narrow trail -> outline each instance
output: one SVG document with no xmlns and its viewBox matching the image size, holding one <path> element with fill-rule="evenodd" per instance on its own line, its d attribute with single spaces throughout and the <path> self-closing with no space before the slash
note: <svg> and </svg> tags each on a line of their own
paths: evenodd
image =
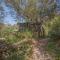
<svg viewBox="0 0 60 60">
<path fill-rule="evenodd" d="M 45 47 L 48 42 L 49 41 L 42 39 L 44 40 L 36 41 L 32 42 L 34 43 L 33 46 L 33 52 L 32 59 L 30 60 L 56 60 L 46 51 L 45 51 L 44 47 Z"/>
<path fill-rule="evenodd" d="M 48 45 L 48 40 L 46 39 L 38 40 L 40 41 L 36 40 L 32 39 L 33 40 L 30 39 L 31 42 L 32 40 L 32 46 L 33 44 L 32 48 L 33 47 L 32 51 L 33 50 L 32 56 L 27 60 L 55 60 L 53 56 L 52 58 L 52 55 L 51 55 L 46 51 L 44 47 L 46 47 L 47 43 Z M 13 46 L 15 46 L 19 47 L 19 45 L 20 43 L 28 41 L 28 39 L 24 39 L 24 40 L 13 44 Z"/>
</svg>

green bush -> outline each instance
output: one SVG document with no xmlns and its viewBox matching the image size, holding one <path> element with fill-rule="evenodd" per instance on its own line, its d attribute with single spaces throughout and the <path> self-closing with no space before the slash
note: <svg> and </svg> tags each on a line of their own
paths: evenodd
<svg viewBox="0 0 60 60">
<path fill-rule="evenodd" d="M 58 16 L 59 17 L 55 17 L 55 19 L 52 25 L 51 24 L 51 28 L 48 35 L 50 39 L 49 41 L 46 49 L 52 54 L 54 54 L 56 59 L 54 60 L 60 60 L 60 17 Z"/>
<path fill-rule="evenodd" d="M 9 50 L 7 50 L 9 54 L 8 54 L 8 56 L 6 55 L 5 56 L 7 56 L 6 58 L 4 58 L 4 60 L 27 60 L 31 56 L 32 53 L 31 52 L 32 52 L 32 41 L 28 40 L 32 38 L 32 32 L 26 29 L 26 30 L 24 30 L 23 32 L 19 32 L 19 31 L 13 31 L 14 29 L 11 28 L 6 28 L 4 31 L 2 31 L 1 36 L 4 37 L 6 40 L 4 41 L 10 45 L 8 46 Z M 14 44 L 16 44 L 17 43 L 16 47 Z M 19 44 L 18 44 L 19 41 Z M 27 40 L 25 41 L 25 40 Z M 4 44 L 3 44 L 4 45 Z M 10 47 L 10 48 L 9 47 Z M 1 54 L 2 55 L 2 54 Z M 1 57 L 0 58 L 1 58 Z M 1 60 L 1 59 L 0 60 Z"/>
<path fill-rule="evenodd" d="M 52 28 L 49 32 L 49 37 L 55 41 L 56 41 L 60 39 L 60 17 L 57 17 L 53 23 L 52 26 Z"/>
</svg>

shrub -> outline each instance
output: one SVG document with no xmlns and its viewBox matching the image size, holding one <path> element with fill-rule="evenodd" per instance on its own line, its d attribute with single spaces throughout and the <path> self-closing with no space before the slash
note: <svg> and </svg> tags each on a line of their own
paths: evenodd
<svg viewBox="0 0 60 60">
<path fill-rule="evenodd" d="M 49 32 L 49 37 L 55 41 L 56 41 L 60 39 L 60 17 L 57 17 L 53 23 L 52 26 L 52 28 Z"/>
</svg>

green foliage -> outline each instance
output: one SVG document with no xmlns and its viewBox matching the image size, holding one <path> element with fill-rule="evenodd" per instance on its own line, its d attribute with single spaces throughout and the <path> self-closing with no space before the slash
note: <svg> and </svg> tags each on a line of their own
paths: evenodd
<svg viewBox="0 0 60 60">
<path fill-rule="evenodd" d="M 57 46 L 60 44 L 56 43 L 50 39 L 47 46 L 46 45 L 46 50 L 53 56 L 55 57 L 55 60 L 60 60 L 60 47 Z"/>
<path fill-rule="evenodd" d="M 14 6 L 15 9 L 17 11 L 18 14 L 23 14 L 24 16 L 33 21 L 38 21 L 38 17 L 40 19 L 40 17 L 45 17 L 47 15 L 48 17 L 52 18 L 55 14 L 54 13 L 55 13 L 56 4 L 55 3 L 54 0 L 49 2 L 49 0 L 43 0 L 43 1 L 41 0 L 39 1 L 39 0 L 36 1 L 36 0 L 27 0 L 27 5 L 26 2 L 22 0 L 6 0 L 13 5 L 12 6 Z M 41 5 L 38 5 L 39 3 L 41 3 Z M 23 8 L 23 5 L 24 5 L 25 8 Z M 22 3 L 24 4 L 22 5 Z M 21 5 L 21 6 L 20 6 Z M 26 5 L 26 6 L 25 5 Z M 38 6 L 37 5 L 38 5 Z M 23 9 L 22 8 L 23 8 Z"/>
<path fill-rule="evenodd" d="M 19 44 L 19 48 L 15 48 L 18 49 L 17 51 L 13 50 L 11 55 L 6 59 L 8 60 L 27 60 L 27 59 L 31 53 L 32 49 L 32 45 L 29 40 L 23 42 L 23 41 L 22 39 L 22 43 Z M 20 41 L 19 40 L 19 42 L 20 42 Z M 15 51 L 15 52 L 14 53 L 14 51 Z"/>
<path fill-rule="evenodd" d="M 56 59 L 56 60 L 60 60 L 60 16 L 56 16 L 52 22 L 53 23 L 49 26 L 51 27 L 48 33 L 49 38 L 50 38 L 48 42 L 48 44 L 46 48 L 49 52 L 49 53 L 53 55 L 54 53 L 54 55 Z"/>
<path fill-rule="evenodd" d="M 9 56 L 5 55 L 6 56 L 8 56 L 4 59 L 9 60 L 27 60 L 31 53 L 32 54 L 31 52 L 32 50 L 32 41 L 28 39 L 31 39 L 32 38 L 32 34 L 31 31 L 27 30 L 27 29 L 23 31 L 25 32 L 21 32 L 15 31 L 10 27 L 11 28 L 7 28 L 3 31 L 2 32 L 2 37 L 4 37 L 6 39 L 5 42 L 10 45 L 8 46 L 9 50 L 7 50 L 9 54 L 7 55 Z M 17 45 L 18 41 L 20 43 L 16 46 L 13 44 L 16 43 Z M 24 41 L 24 39 L 25 39 L 25 40 Z M 18 46 L 20 47 L 17 47 Z"/>
<path fill-rule="evenodd" d="M 49 37 L 55 41 L 58 41 L 60 38 L 60 17 L 55 17 L 55 20 L 52 25 L 52 28 L 49 33 Z"/>
</svg>

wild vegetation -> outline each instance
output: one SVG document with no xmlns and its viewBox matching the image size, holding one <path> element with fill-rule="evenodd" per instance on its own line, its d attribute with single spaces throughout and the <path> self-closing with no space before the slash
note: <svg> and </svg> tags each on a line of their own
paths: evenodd
<svg viewBox="0 0 60 60">
<path fill-rule="evenodd" d="M 60 15 L 58 13 L 60 12 L 55 9 L 57 9 L 57 5 L 55 1 L 53 0 L 54 1 L 50 0 L 5 0 L 4 2 L 7 4 L 11 5 L 15 12 L 16 12 L 16 16 L 21 17 L 19 16 L 23 16 L 25 20 L 29 23 L 28 24 L 26 24 L 30 26 L 29 28 L 31 29 L 28 29 L 28 26 L 25 29 L 22 21 L 22 25 L 21 27 L 17 25 L 19 22 L 20 24 L 20 21 L 18 17 L 16 21 L 18 23 L 15 25 L 12 25 L 4 24 L 4 19 L 3 19 L 5 15 L 2 13 L 4 12 L 3 7 L 0 6 L 0 14 L 1 12 L 0 17 L 0 60 L 41 60 L 39 59 L 46 60 L 60 60 Z M 24 29 L 22 32 L 23 27 Z M 21 28 L 21 30 L 18 29 Z M 25 21 L 24 23 L 26 23 Z M 18 22 L 17 21 L 18 19 Z"/>
</svg>

